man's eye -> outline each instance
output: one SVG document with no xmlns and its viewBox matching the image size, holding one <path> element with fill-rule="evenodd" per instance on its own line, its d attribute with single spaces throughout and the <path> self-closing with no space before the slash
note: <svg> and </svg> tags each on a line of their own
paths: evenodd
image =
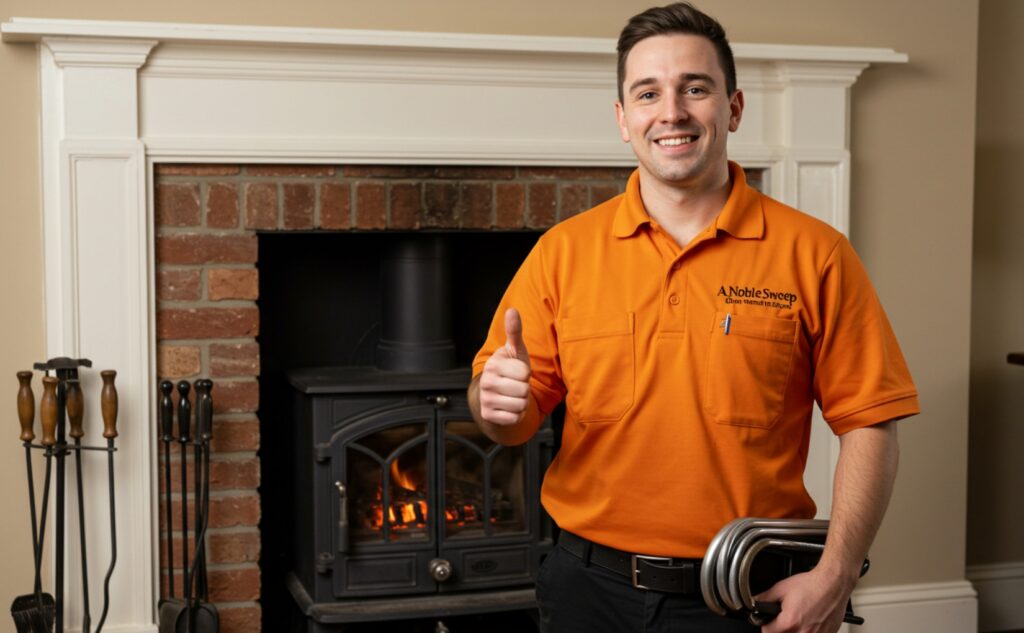
<svg viewBox="0 0 1024 633">
<path fill-rule="evenodd" d="M 703 88 L 694 86 L 687 88 L 686 93 L 692 95 L 703 95 L 708 92 Z"/>
<path fill-rule="evenodd" d="M 647 100 L 655 98 L 656 94 L 652 91 L 649 91 L 639 94 L 637 98 L 641 100 Z"/>
</svg>

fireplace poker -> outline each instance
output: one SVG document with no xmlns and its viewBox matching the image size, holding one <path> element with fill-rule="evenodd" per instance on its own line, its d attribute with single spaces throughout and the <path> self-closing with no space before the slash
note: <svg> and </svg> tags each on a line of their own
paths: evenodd
<svg viewBox="0 0 1024 633">
<path fill-rule="evenodd" d="M 202 471 L 202 532 L 197 540 L 197 548 L 201 549 L 201 555 L 197 554 L 199 566 L 199 574 L 197 586 L 197 595 L 201 601 L 208 601 L 208 582 L 206 565 L 205 534 L 209 521 L 210 487 L 210 444 L 212 440 L 213 409 L 212 390 L 215 384 L 209 379 L 205 379 L 196 383 L 202 383 L 202 397 L 198 400 L 199 412 L 197 418 L 197 432 L 201 445 Z"/>
<path fill-rule="evenodd" d="M 101 396 L 101 412 L 104 423 L 104 429 L 103 436 L 107 441 L 110 522 L 111 544 L 111 560 L 104 580 L 103 601 L 103 607 L 100 621 L 95 632 L 100 633 L 107 617 L 109 606 L 109 583 L 117 561 L 115 496 L 114 483 L 114 463 L 113 458 L 115 449 L 114 440 L 117 436 L 116 426 L 118 411 L 118 397 L 115 384 L 116 370 L 103 370 L 101 374 L 102 383 Z"/>
<path fill-rule="evenodd" d="M 201 379 L 195 381 L 193 386 L 195 397 L 195 434 L 193 441 L 194 516 L 193 529 L 195 540 L 193 548 L 192 582 L 196 587 L 196 596 L 199 596 L 199 576 L 198 571 L 202 568 L 203 562 L 201 557 L 200 538 L 200 529 L 203 524 L 203 510 L 201 501 L 202 483 L 202 447 L 201 434 L 202 416 L 204 415 L 205 381 Z M 186 592 L 186 598 L 191 597 L 190 587 Z"/>
<path fill-rule="evenodd" d="M 191 575 L 189 569 L 195 565 L 190 565 L 188 539 L 188 502 L 187 481 L 188 475 L 187 466 L 188 444 L 190 443 L 191 405 L 188 397 L 190 389 L 190 384 L 183 380 L 178 383 L 177 387 L 180 399 L 178 409 L 180 453 L 181 484 L 181 511 L 183 571 L 184 587 L 183 597 L 185 601 L 186 618 L 190 617 L 191 602 L 189 592 Z"/>
<path fill-rule="evenodd" d="M 82 475 L 82 462 L 81 439 L 84 435 L 83 425 L 84 409 L 84 401 L 80 382 L 76 375 L 67 381 L 66 388 L 66 404 L 69 428 L 68 435 L 74 440 L 75 454 L 76 479 L 82 574 L 83 600 L 83 620 L 82 629 L 83 633 L 90 633 L 91 625 L 91 617 L 89 603 L 88 574 L 86 538 Z"/>
<path fill-rule="evenodd" d="M 19 384 L 17 403 L 21 432 L 20 438 L 25 448 L 29 495 L 33 547 L 34 581 L 33 593 L 16 597 L 11 608 L 18 633 L 49 633 L 52 624 L 54 603 L 51 595 L 42 593 L 40 568 L 41 536 L 37 523 L 34 484 L 34 477 L 31 461 L 32 441 L 35 437 L 34 431 L 35 405 L 34 395 L 31 387 L 32 371 L 22 371 L 17 373 Z"/>
<path fill-rule="evenodd" d="M 173 383 L 166 380 L 160 383 L 161 396 L 160 403 L 160 428 L 164 451 L 164 475 L 165 501 L 166 509 L 165 522 L 167 533 L 167 560 L 168 582 L 168 594 L 171 599 L 175 598 L 174 576 L 173 523 L 173 515 L 171 493 L 171 476 L 170 447 L 174 439 L 173 428 L 174 406 L 172 398 Z"/>
</svg>

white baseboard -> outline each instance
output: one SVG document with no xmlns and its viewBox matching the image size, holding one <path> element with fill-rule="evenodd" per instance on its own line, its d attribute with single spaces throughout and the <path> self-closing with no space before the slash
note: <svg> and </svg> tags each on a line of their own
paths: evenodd
<svg viewBox="0 0 1024 633">
<path fill-rule="evenodd" d="M 973 565 L 967 567 L 967 577 L 973 584 L 978 593 L 979 611 L 979 631 L 986 633 L 991 632 L 1024 629 L 1024 611 L 1021 604 L 1024 599 L 1024 561 L 1008 563 Z"/>
<path fill-rule="evenodd" d="M 874 587 L 856 591 L 853 595 L 854 613 L 866 619 L 863 626 L 844 625 L 839 633 L 977 633 L 977 595 L 970 582 L 964 581 Z"/>
</svg>

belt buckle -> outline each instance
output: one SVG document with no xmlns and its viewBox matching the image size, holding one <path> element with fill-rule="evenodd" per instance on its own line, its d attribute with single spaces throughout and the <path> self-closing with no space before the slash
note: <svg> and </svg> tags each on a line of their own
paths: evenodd
<svg viewBox="0 0 1024 633">
<path fill-rule="evenodd" d="M 652 556 L 635 554 L 631 554 L 631 576 L 632 584 L 635 588 L 644 589 L 651 589 L 639 582 L 639 571 L 637 565 L 638 560 L 643 560 L 655 562 L 670 563 L 673 559 L 669 557 Z"/>
</svg>

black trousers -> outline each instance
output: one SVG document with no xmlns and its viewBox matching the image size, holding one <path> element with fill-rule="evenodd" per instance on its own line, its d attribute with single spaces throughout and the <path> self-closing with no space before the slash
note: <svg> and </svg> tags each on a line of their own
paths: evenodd
<svg viewBox="0 0 1024 633">
<path fill-rule="evenodd" d="M 556 545 L 545 560 L 538 573 L 537 588 L 541 633 L 751 633 L 761 630 L 745 621 L 716 615 L 707 608 L 699 592 L 693 595 L 671 594 L 634 588 L 628 578 L 595 565 L 586 565 L 582 559 Z"/>
</svg>

